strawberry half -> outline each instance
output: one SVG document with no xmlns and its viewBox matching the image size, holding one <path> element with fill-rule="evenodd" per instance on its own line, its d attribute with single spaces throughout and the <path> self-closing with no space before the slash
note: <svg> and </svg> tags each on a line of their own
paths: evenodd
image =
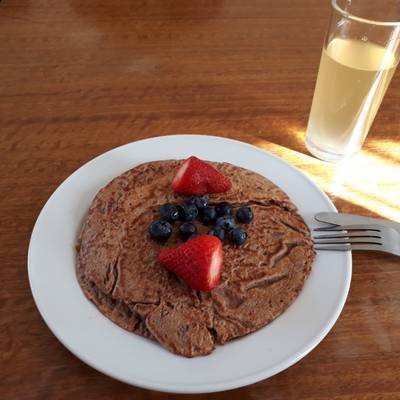
<svg viewBox="0 0 400 400">
<path fill-rule="evenodd" d="M 204 291 L 211 291 L 219 282 L 223 260 L 222 242 L 214 236 L 208 235 L 201 235 L 192 239 L 181 245 L 174 248 L 162 251 L 159 255 L 159 261 L 167 270 L 174 273 L 185 281 L 192 289 Z"/>
<path fill-rule="evenodd" d="M 194 156 L 192 156 L 185 160 L 178 170 L 172 182 L 172 187 L 175 192 L 188 195 L 203 195 L 207 193 L 220 193 L 228 191 L 231 187 L 231 182 L 223 175 L 210 165 Z"/>
</svg>

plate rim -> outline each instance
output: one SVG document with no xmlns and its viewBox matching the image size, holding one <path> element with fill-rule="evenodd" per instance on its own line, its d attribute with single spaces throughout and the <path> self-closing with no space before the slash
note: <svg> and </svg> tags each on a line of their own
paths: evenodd
<svg viewBox="0 0 400 400">
<path fill-rule="evenodd" d="M 210 384 L 194 384 L 184 385 L 168 384 L 154 380 L 144 379 L 127 379 L 104 369 L 100 366 L 96 365 L 84 355 L 72 349 L 70 345 L 63 340 L 62 336 L 52 324 L 46 319 L 33 284 L 32 269 L 32 244 L 39 221 L 52 199 L 61 188 L 81 169 L 112 152 L 140 143 L 163 140 L 170 138 L 184 138 L 188 139 L 195 138 L 202 140 L 208 138 L 212 140 L 233 142 L 237 145 L 244 146 L 252 150 L 268 155 L 303 177 L 319 194 L 331 208 L 333 212 L 338 212 L 332 201 L 325 192 L 318 187 L 311 178 L 301 170 L 275 154 L 249 143 L 234 139 L 206 134 L 172 134 L 154 136 L 126 143 L 108 150 L 92 158 L 74 170 L 56 187 L 42 207 L 35 221 L 29 241 L 27 260 L 28 278 L 31 291 L 35 304 L 44 322 L 53 335 L 76 357 L 91 367 L 105 375 L 124 383 L 151 390 L 161 391 L 167 393 L 193 394 L 198 393 L 212 393 L 235 389 L 252 384 L 271 377 L 285 370 L 295 364 L 309 353 L 325 338 L 339 318 L 347 299 L 350 289 L 352 274 L 352 254 L 350 250 L 347 254 L 345 267 L 347 272 L 345 283 L 343 287 L 343 294 L 335 307 L 335 311 L 329 319 L 329 321 L 319 333 L 311 339 L 289 358 L 282 361 L 273 367 L 267 369 L 268 373 L 265 373 L 265 369 L 242 377 Z"/>
</svg>

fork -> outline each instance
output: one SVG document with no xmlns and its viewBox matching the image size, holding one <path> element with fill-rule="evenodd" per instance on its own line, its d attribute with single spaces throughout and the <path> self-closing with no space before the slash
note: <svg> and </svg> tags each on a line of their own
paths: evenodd
<svg viewBox="0 0 400 400">
<path fill-rule="evenodd" d="M 365 250 L 380 251 L 400 256 L 400 234 L 394 229 L 377 225 L 365 225 L 332 225 L 327 227 L 315 228 L 314 231 L 321 232 L 325 232 L 326 234 L 314 236 L 315 250 L 334 250 L 338 251 L 355 250 Z"/>
</svg>

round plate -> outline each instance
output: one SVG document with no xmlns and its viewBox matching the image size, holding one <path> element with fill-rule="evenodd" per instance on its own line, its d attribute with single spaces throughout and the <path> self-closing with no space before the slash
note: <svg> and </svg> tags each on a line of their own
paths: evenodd
<svg viewBox="0 0 400 400">
<path fill-rule="evenodd" d="M 40 213 L 32 233 L 28 256 L 28 267 L 31 289 L 39 311 L 53 333 L 69 350 L 87 364 L 112 377 L 127 383 L 155 390 L 180 393 L 199 393 L 220 391 L 244 386 L 269 377 L 287 368 L 302 358 L 320 342 L 332 327 L 341 312 L 348 293 L 351 277 L 351 252 L 321 252 L 317 254 L 311 273 L 299 297 L 282 315 L 270 324 L 256 332 L 216 348 L 214 352 L 208 356 L 189 359 L 172 354 L 156 343 L 124 330 L 103 316 L 83 294 L 75 276 L 75 245 L 81 224 L 96 192 L 117 175 L 144 162 L 166 159 L 181 159 L 194 155 L 206 160 L 229 162 L 262 174 L 281 187 L 291 198 L 310 227 L 318 225 L 313 218 L 314 213 L 325 211 L 337 211 L 330 200 L 302 173 L 277 157 L 258 148 L 241 142 L 212 136 L 176 135 L 142 140 L 116 148 L 88 162 L 64 181 L 52 195 Z"/>
</svg>

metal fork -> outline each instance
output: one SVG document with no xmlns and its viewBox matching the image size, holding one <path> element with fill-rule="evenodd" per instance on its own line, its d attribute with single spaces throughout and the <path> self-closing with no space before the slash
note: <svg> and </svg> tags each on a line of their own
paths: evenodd
<svg viewBox="0 0 400 400">
<path fill-rule="evenodd" d="M 314 236 L 315 250 L 334 250 L 338 251 L 355 250 L 369 250 L 385 252 L 400 256 L 400 234 L 394 229 L 385 227 L 378 225 L 332 225 L 327 227 L 317 228 L 313 231 L 324 232 L 327 234 Z"/>
</svg>

